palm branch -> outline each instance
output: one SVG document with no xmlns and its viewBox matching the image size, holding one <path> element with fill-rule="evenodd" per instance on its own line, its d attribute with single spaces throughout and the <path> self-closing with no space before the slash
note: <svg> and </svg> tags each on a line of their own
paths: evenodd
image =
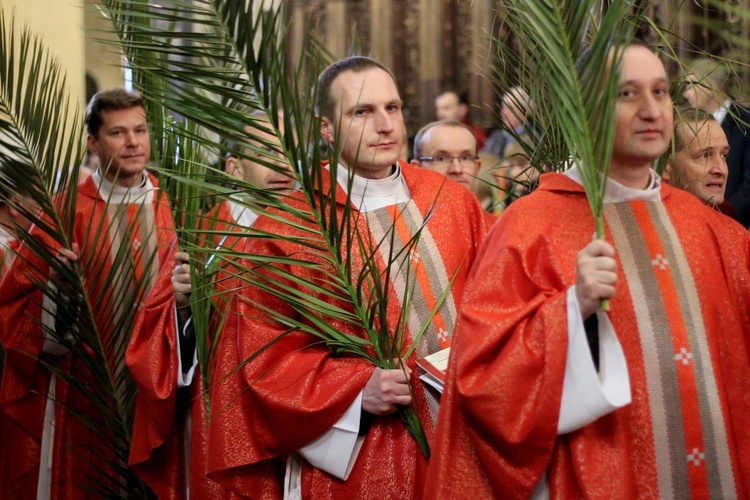
<svg viewBox="0 0 750 500">
<path fill-rule="evenodd" d="M 638 12 L 628 2 L 618 1 L 605 4 L 595 0 L 578 2 L 546 0 L 508 1 L 504 7 L 505 21 L 516 42 L 513 47 L 500 41 L 497 58 L 510 81 L 518 82 L 528 89 L 534 102 L 534 129 L 526 128 L 530 136 L 541 134 L 539 141 L 527 148 L 532 165 L 544 171 L 564 169 L 572 163 L 577 165 L 596 225 L 597 238 L 604 238 L 603 203 L 614 138 L 614 115 L 622 51 L 632 38 L 637 24 Z"/>
<path fill-rule="evenodd" d="M 74 241 L 83 247 L 105 248 L 106 231 L 96 229 L 96 221 L 89 219 L 92 230 L 83 241 L 74 234 L 75 221 L 75 207 L 78 201 L 78 167 L 83 157 L 83 123 L 70 100 L 63 71 L 38 38 L 27 28 L 19 30 L 4 10 L 0 10 L 0 116 L 4 132 L 0 138 L 0 160 L 13 166 L 9 174 L 15 184 L 41 208 L 39 213 L 24 211 L 36 228 L 20 234 L 24 246 L 13 264 L 24 270 L 25 277 L 43 293 L 33 295 L 31 303 L 51 314 L 50 307 L 57 309 L 55 325 L 38 324 L 40 331 L 69 352 L 65 357 L 40 357 L 37 362 L 69 387 L 74 399 L 87 404 L 68 403 L 71 399 L 57 401 L 59 409 L 68 412 L 93 440 L 92 448 L 83 453 L 70 449 L 78 467 L 90 474 L 85 487 L 105 498 L 120 498 L 123 490 L 137 496 L 148 496 L 148 489 L 126 468 L 135 391 L 135 386 L 124 366 L 124 350 L 132 327 L 133 313 L 146 290 L 145 281 L 138 279 L 131 281 L 116 273 L 135 258 L 126 246 L 115 253 L 109 266 L 110 255 L 95 251 L 85 255 L 79 265 L 65 266 L 56 258 L 57 247 L 71 248 Z M 144 256 L 144 270 L 152 263 Z"/>
<path fill-rule="evenodd" d="M 145 96 L 202 131 L 181 135 L 202 148 L 217 149 L 228 139 L 262 155 L 252 130 L 270 129 L 278 138 L 288 163 L 297 167 L 300 189 L 307 201 L 304 209 L 241 181 L 208 183 L 198 159 L 172 162 L 161 173 L 168 184 L 180 187 L 171 194 L 183 249 L 190 254 L 193 273 L 193 318 L 197 320 L 198 349 L 205 390 L 213 384 L 213 352 L 220 339 L 210 315 L 222 311 L 211 304 L 227 302 L 213 292 L 219 267 L 236 269 L 230 276 L 282 299 L 294 309 L 295 317 L 281 317 L 272 310 L 263 311 L 278 322 L 307 333 L 327 344 L 336 354 L 355 354 L 383 368 L 399 367 L 406 340 L 405 320 L 390 326 L 387 315 L 392 275 L 410 272 L 407 255 L 419 240 L 420 228 L 404 248 L 388 253 L 384 263 L 378 252 L 394 234 L 373 242 L 356 221 L 358 214 L 347 204 L 339 215 L 335 197 L 338 151 L 331 151 L 329 169 L 321 168 L 320 132 L 313 118 L 314 80 L 326 60 L 314 41 L 307 45 L 308 51 L 297 66 L 287 60 L 281 7 L 265 9 L 266 4 L 213 1 L 184 2 L 176 0 L 148 7 L 143 2 L 104 0 L 104 7 Z M 198 213 L 195 201 L 211 196 L 222 201 L 241 193 L 243 199 L 231 198 L 290 226 L 295 232 L 295 241 L 316 257 L 312 260 L 293 255 L 277 258 L 240 252 L 216 243 L 237 233 L 234 227 L 222 230 L 206 229 L 205 215 Z M 408 407 L 403 416 L 427 456 L 428 448 L 415 413 Z M 364 338 L 348 334 L 331 327 L 332 319 L 364 330 Z M 188 17 L 198 25 L 190 30 L 153 29 L 152 25 L 171 26 Z M 285 236 L 243 229 L 242 238 L 281 239 Z M 304 269 L 311 269 L 323 276 L 324 286 L 305 277 Z M 263 110 L 269 119 L 259 123 L 252 115 L 255 110 Z M 286 134 L 281 134 L 277 110 L 282 109 Z M 411 294 L 401 308 L 408 314 Z M 413 332 L 412 342 L 417 343 L 422 332 Z M 326 179 L 332 190 L 320 189 Z M 180 38 L 180 46 L 169 42 Z"/>
</svg>

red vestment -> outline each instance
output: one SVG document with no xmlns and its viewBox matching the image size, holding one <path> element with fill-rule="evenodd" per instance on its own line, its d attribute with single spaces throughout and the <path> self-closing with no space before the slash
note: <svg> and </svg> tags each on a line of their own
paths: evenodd
<svg viewBox="0 0 750 500">
<path fill-rule="evenodd" d="M 212 388 L 213 413 L 209 428 L 209 476 L 250 497 L 247 485 L 271 459 L 284 458 L 324 434 L 350 408 L 370 377 L 375 367 L 364 359 L 346 354 L 336 355 L 310 335 L 297 330 L 280 337 L 287 327 L 260 314 L 257 304 L 299 321 L 305 321 L 286 303 L 250 283 L 236 282 L 242 289 L 233 300 L 220 348 L 216 377 L 227 376 Z M 486 231 L 484 213 L 474 195 L 458 185 L 444 182 L 444 176 L 406 164 L 400 165 L 412 202 L 363 213 L 352 207 L 352 219 L 365 240 L 382 241 L 397 247 L 423 219 L 427 222 L 417 249 L 410 254 L 418 282 L 412 309 L 426 310 L 446 288 L 434 282 L 435 276 L 456 276 L 451 292 L 420 343 L 429 344 L 429 351 L 435 351 L 449 340 L 467 273 Z M 302 493 L 305 498 L 411 498 L 421 491 L 427 462 L 395 413 L 377 418 L 369 429 L 348 480 L 342 481 L 302 461 Z M 262 216 L 253 228 L 288 236 L 289 240 L 257 240 L 248 244 L 247 253 L 276 256 L 290 256 L 326 266 L 320 257 L 294 240 L 311 234 Z M 434 398 L 426 393 L 413 355 L 407 362 L 412 369 L 413 396 L 429 442 L 432 438 L 437 408 Z M 285 270 L 330 287 L 331 283 L 322 270 L 284 265 Z M 394 328 L 401 308 L 398 293 L 391 288 L 388 315 L 389 327 Z M 362 337 L 366 333 L 348 323 L 325 316 L 321 319 L 343 332 Z M 345 192 L 336 184 L 335 204 L 340 219 L 346 200 Z M 279 339 L 237 372 L 230 371 L 273 339 Z M 350 304 L 323 296 L 323 300 L 350 311 Z M 361 268 L 361 254 L 353 250 L 353 268 Z M 303 285 L 290 283 L 271 273 L 270 279 L 299 288 Z M 289 202 L 304 211 L 307 203 L 299 198 Z M 388 235 L 392 226 L 398 233 L 393 242 Z M 327 177 L 321 190 L 326 194 L 330 188 Z M 410 336 L 414 325 L 406 327 Z"/>
<path fill-rule="evenodd" d="M 0 396 L 0 409 L 12 419 L 13 437 L 25 443 L 2 452 L 13 456 L 1 465 L 11 467 L 3 470 L 3 493 L 18 492 L 25 498 L 35 497 L 40 460 L 40 449 L 47 392 L 50 382 L 50 372 L 39 360 L 47 363 L 79 380 L 87 380 L 91 376 L 86 367 L 75 362 L 70 354 L 54 355 L 42 353 L 44 335 L 40 324 L 42 292 L 35 283 L 47 281 L 49 274 L 48 266 L 23 244 L 10 270 L 0 286 L 0 338 L 7 352 L 6 364 Z M 97 488 L 99 480 L 117 490 L 117 477 L 108 473 L 104 461 L 110 454 L 95 433 L 70 412 L 71 408 L 107 428 L 91 402 L 61 379 L 57 379 L 52 466 L 52 498 L 86 498 L 94 496 L 86 487 Z M 132 314 L 133 311 L 118 311 L 113 304 L 117 303 L 111 295 L 114 287 L 110 277 L 112 256 L 117 246 L 112 240 L 122 237 L 125 222 L 112 227 L 108 213 L 118 208 L 102 200 L 92 175 L 80 183 L 73 219 L 73 242 L 79 245 L 84 284 L 98 330 L 105 345 L 114 345 L 113 317 L 118 314 Z M 157 251 L 155 266 L 163 259 L 173 232 L 171 212 L 165 196 L 156 191 L 153 205 L 133 216 L 139 219 L 132 245 Z M 32 229 L 31 237 L 44 243 L 53 256 L 60 246 L 37 226 Z M 114 373 L 123 361 L 107 352 L 110 369 Z M 144 261 L 136 257 L 132 262 L 139 272 L 148 272 Z M 126 273 L 120 270 L 120 279 L 128 279 Z"/>
<path fill-rule="evenodd" d="M 457 327 L 426 494 L 427 498 L 528 498 L 546 472 L 551 498 L 683 498 L 687 497 L 748 498 L 750 477 L 750 381 L 743 374 L 749 373 L 748 338 L 750 331 L 750 243 L 746 229 L 703 205 L 693 195 L 661 184 L 661 202 L 636 201 L 605 204 L 606 238 L 617 250 L 619 280 L 609 315 L 627 360 L 633 402 L 565 435 L 557 434 L 568 342 L 566 292 L 575 282 L 576 254 L 591 241 L 595 228 L 582 187 L 562 174 L 544 174 L 537 191 L 512 203 L 488 237 L 470 277 Z"/>
<path fill-rule="evenodd" d="M 38 464 L 40 450 L 39 441 L 33 438 L 29 432 L 19 429 L 16 421 L 4 412 L 0 412 L 0 450 L 14 450 L 13 453 L 0 452 L 0 491 L 4 498 L 30 498 L 36 493 Z M 33 415 L 39 419 L 43 416 L 46 391 L 49 381 L 48 377 L 41 376 L 38 381 L 38 395 L 31 396 L 26 403 L 27 407 L 36 405 L 38 415 Z M 13 252 L 17 251 L 20 244 L 16 239 L 10 241 L 7 249 L 0 245 L 0 262 L 2 262 L 2 273 L 0 279 L 6 274 L 14 258 Z M 41 425 L 41 419 L 38 423 L 32 418 L 25 423 L 30 429 Z"/>
<path fill-rule="evenodd" d="M 152 291 L 139 313 L 131 340 L 126 353 L 126 361 L 139 387 L 136 406 L 129 461 L 129 465 L 152 489 L 160 499 L 172 498 L 177 499 L 184 498 L 186 490 L 184 474 L 185 469 L 183 443 L 184 418 L 190 414 L 189 489 L 191 498 L 233 498 L 234 494 L 206 477 L 207 417 L 203 399 L 202 382 L 198 371 L 189 390 L 189 401 L 181 406 L 178 396 L 178 348 L 175 336 L 177 330 L 173 289 L 171 281 L 175 246 L 167 257 Z M 221 202 L 203 221 L 204 228 L 220 232 L 242 230 L 235 223 L 227 203 Z M 270 476 L 257 486 L 263 498 L 281 497 L 281 477 Z M 235 248 L 239 237 L 217 237 L 214 246 L 220 244 L 225 249 Z M 216 286 L 221 293 L 225 281 L 217 280 Z"/>
</svg>

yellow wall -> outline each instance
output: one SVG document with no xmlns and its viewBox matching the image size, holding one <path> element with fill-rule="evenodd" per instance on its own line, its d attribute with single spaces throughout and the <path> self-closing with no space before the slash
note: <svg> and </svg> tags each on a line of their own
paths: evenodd
<svg viewBox="0 0 750 500">
<path fill-rule="evenodd" d="M 96 82 L 99 91 L 124 85 L 123 58 L 120 52 L 115 50 L 114 46 L 98 42 L 98 38 L 115 39 L 115 36 L 101 31 L 113 29 L 107 19 L 103 17 L 96 7 L 97 2 L 93 0 L 86 0 L 85 18 L 86 34 L 85 60 L 86 70 Z"/>
<path fill-rule="evenodd" d="M 15 19 L 18 26 L 28 24 L 33 32 L 42 38 L 51 54 L 56 57 L 67 75 L 68 90 L 71 95 L 82 107 L 85 103 L 85 55 L 84 24 L 84 11 L 80 0 L 3 0 L 2 4 L 7 13 L 11 13 L 15 7 Z"/>
</svg>

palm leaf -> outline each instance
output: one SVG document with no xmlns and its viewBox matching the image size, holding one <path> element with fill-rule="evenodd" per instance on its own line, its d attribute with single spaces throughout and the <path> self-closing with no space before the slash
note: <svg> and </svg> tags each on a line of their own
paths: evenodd
<svg viewBox="0 0 750 500">
<path fill-rule="evenodd" d="M 264 256 L 244 255 L 246 264 L 234 276 L 286 301 L 304 321 L 278 317 L 271 311 L 265 312 L 279 321 L 321 338 L 336 352 L 355 352 L 385 368 L 397 365 L 401 350 L 386 346 L 389 329 L 385 315 L 389 296 L 388 279 L 384 279 L 377 255 L 379 244 L 362 248 L 363 241 L 370 245 L 369 236 L 359 234 L 360 229 L 349 203 L 339 215 L 335 199 L 337 151 L 332 151 L 330 169 L 322 169 L 319 131 L 315 125 L 312 98 L 315 78 L 325 61 L 314 42 L 308 45 L 309 51 L 296 67 L 287 60 L 285 45 L 285 26 L 280 22 L 282 10 L 268 2 L 195 1 L 171 0 L 156 6 L 134 1 L 108 0 L 102 2 L 145 97 L 196 127 L 187 135 L 183 129 L 175 133 L 206 149 L 218 149 L 228 140 L 250 147 L 257 137 L 252 131 L 270 129 L 279 139 L 289 164 L 298 166 L 299 182 L 310 209 L 295 208 L 246 183 L 235 181 L 232 189 L 242 192 L 252 208 L 288 225 L 308 257 L 288 256 L 282 261 Z M 206 176 L 194 168 L 202 159 L 193 157 L 187 162 L 172 161 L 163 173 L 170 185 L 181 186 L 171 197 L 181 234 L 181 247 L 190 254 L 193 273 L 193 313 L 217 310 L 209 304 L 227 302 L 212 296 L 214 271 L 206 271 L 208 262 L 227 261 L 231 253 L 217 245 L 219 233 L 195 223 L 200 217 L 191 220 L 185 215 L 196 212 L 195 201 L 210 196 L 226 201 L 233 194 L 227 187 L 202 185 Z M 219 342 L 215 332 L 197 332 L 199 356 L 205 387 L 211 386 L 213 346 Z M 328 317 L 363 327 L 378 356 L 360 346 L 361 340 L 330 329 Z M 316 261 L 325 286 L 306 280 L 299 270 L 310 266 L 310 260 Z M 281 238 L 277 235 L 256 233 L 252 230 L 243 232 L 243 238 Z M 284 109 L 284 129 L 295 133 L 280 134 L 277 110 Z M 170 29 L 189 17 L 193 22 L 189 28 Z M 253 120 L 253 111 L 263 110 L 269 120 Z M 385 277 L 389 273 L 396 260 L 385 263 Z M 318 189 L 326 180 L 332 187 L 331 191 Z M 212 321 L 206 317 L 197 322 L 207 327 Z"/>
<path fill-rule="evenodd" d="M 499 60 L 514 63 L 503 67 L 513 75 L 512 80 L 523 83 L 529 88 L 536 107 L 534 114 L 537 126 L 543 131 L 542 139 L 530 153 L 532 164 L 554 170 L 565 168 L 571 161 L 578 165 L 582 181 L 596 224 L 597 238 L 604 238 L 603 200 L 614 140 L 614 114 L 622 52 L 631 39 L 635 30 L 637 14 L 628 2 L 616 1 L 606 5 L 594 0 L 578 2 L 545 0 L 507 2 L 507 25 L 516 38 L 520 55 L 516 55 L 507 45 L 499 44 Z"/>
<path fill-rule="evenodd" d="M 67 385 L 76 403 L 69 404 L 70 398 L 58 401 L 58 411 L 64 410 L 91 439 L 91 448 L 82 453 L 70 448 L 74 466 L 89 474 L 85 487 L 103 498 L 120 498 L 123 491 L 142 497 L 149 494 L 148 489 L 126 468 L 134 406 L 135 386 L 124 366 L 124 351 L 137 307 L 148 287 L 146 279 L 129 280 L 120 271 L 132 265 L 133 255 L 126 244 L 111 256 L 106 251 L 107 232 L 93 217 L 88 220 L 76 220 L 78 168 L 83 157 L 83 123 L 69 98 L 64 74 L 39 39 L 27 28 L 18 31 L 13 20 L 0 8 L 0 119 L 3 123 L 3 133 L 0 137 L 0 161 L 13 165 L 8 174 L 14 184 L 41 208 L 40 213 L 23 213 L 36 225 L 32 232 L 19 231 L 24 244 L 14 263 L 30 284 L 41 292 L 29 296 L 28 300 L 57 319 L 54 327 L 38 322 L 36 329 L 69 352 L 52 362 L 46 357 L 35 361 Z M 93 249 L 75 266 L 62 265 L 56 258 L 57 248 L 71 248 L 74 240 L 83 248 Z M 77 236 L 73 229 L 87 223 L 92 231 Z M 146 276 L 154 258 L 144 256 L 142 261 Z M 11 282 L 4 291 L 4 297 L 14 293 Z M 126 240 L 132 228 L 124 228 Z"/>
</svg>

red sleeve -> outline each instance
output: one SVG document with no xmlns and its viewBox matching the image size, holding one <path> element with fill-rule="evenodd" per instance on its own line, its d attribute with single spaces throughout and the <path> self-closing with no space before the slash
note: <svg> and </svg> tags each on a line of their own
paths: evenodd
<svg viewBox="0 0 750 500">
<path fill-rule="evenodd" d="M 42 290 L 36 285 L 48 282 L 49 268 L 27 245 L 22 245 L 16 258 L 0 284 L 0 341 L 6 350 L 5 387 L 0 398 L 0 405 L 21 398 L 27 394 L 36 372 L 41 369 L 37 360 L 42 353 L 43 333 L 41 325 L 42 299 Z M 38 229 L 34 227 L 30 237 L 43 242 L 51 249 L 58 247 Z"/>
<path fill-rule="evenodd" d="M 531 231 L 525 226 L 514 225 L 512 213 L 506 213 L 490 233 L 470 274 L 454 336 L 446 392 L 443 396 L 426 497 L 440 498 L 458 495 L 483 497 L 502 496 L 524 498 L 529 496 L 547 467 L 555 444 L 567 349 L 567 310 L 566 295 L 575 266 L 575 252 L 559 252 L 542 223 Z M 577 249 L 577 240 L 569 240 L 564 245 Z"/>
<path fill-rule="evenodd" d="M 270 460 L 281 458 L 309 443 L 329 429 L 351 405 L 373 372 L 374 366 L 361 358 L 333 356 L 328 347 L 317 342 L 315 338 L 298 330 L 285 334 L 286 327 L 278 322 L 261 319 L 265 315 L 257 305 L 298 320 L 298 316 L 289 305 L 254 286 L 245 282 L 236 281 L 239 292 L 232 301 L 228 317 L 220 336 L 217 367 L 211 392 L 212 413 L 210 419 L 208 461 L 208 476 L 241 493 L 247 494 L 259 467 L 269 467 Z M 261 242 L 252 248 L 251 253 L 278 255 L 294 255 L 292 248 L 281 248 L 269 242 Z M 259 351 L 258 356 L 236 371 L 243 361 Z M 347 325 L 335 324 L 342 331 L 347 331 Z"/>
<path fill-rule="evenodd" d="M 171 273 L 174 251 L 170 253 L 160 271 L 154 287 L 138 314 L 126 353 L 126 363 L 138 386 L 138 391 L 132 441 L 129 461 L 131 465 L 148 460 L 152 451 L 163 443 L 173 422 L 176 406 L 178 357 L 176 338 L 175 314 L 171 280 Z"/>
<path fill-rule="evenodd" d="M 138 387 L 130 449 L 129 464 L 160 498 L 171 498 L 182 488 L 184 469 L 181 421 L 178 415 L 177 383 L 179 354 L 177 345 L 174 302 L 171 280 L 175 251 L 173 226 L 168 206 L 160 202 L 157 206 L 157 230 L 159 234 L 159 276 L 138 313 L 125 355 L 125 361 Z"/>
<path fill-rule="evenodd" d="M 50 374 L 38 360 L 41 354 L 42 340 L 42 330 L 40 326 L 42 291 L 34 284 L 40 280 L 46 281 L 47 268 L 24 247 L 19 250 L 23 254 L 15 258 L 0 286 L 0 340 L 6 352 L 2 383 L 0 391 L 1 435 L 0 439 L 11 453 L 0 453 L 0 491 L 15 491 L 24 496 L 35 495 L 37 474 L 40 456 L 44 411 L 50 378 Z M 44 237 L 35 230 L 34 235 L 39 239 Z M 30 272 L 35 266 L 38 272 Z"/>
</svg>

